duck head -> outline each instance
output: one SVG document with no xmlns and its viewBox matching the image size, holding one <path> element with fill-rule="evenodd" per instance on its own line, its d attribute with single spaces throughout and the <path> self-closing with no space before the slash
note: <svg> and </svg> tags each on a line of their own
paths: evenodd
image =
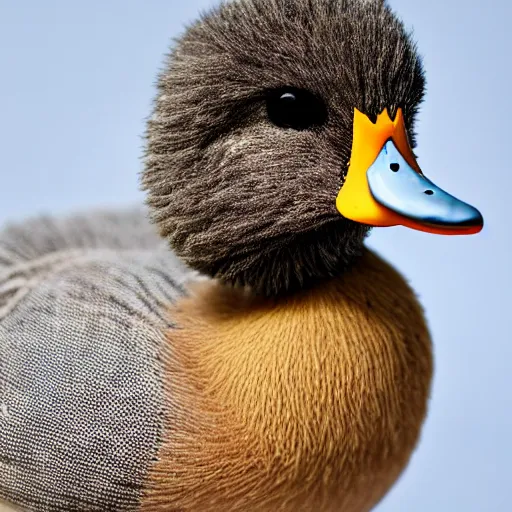
<svg viewBox="0 0 512 512">
<path fill-rule="evenodd" d="M 423 66 L 411 36 L 390 8 L 381 0 L 237 0 L 214 9 L 188 28 L 176 44 L 160 76 L 153 116 L 148 123 L 146 159 L 143 181 L 154 220 L 177 254 L 188 264 L 202 273 L 270 295 L 283 293 L 341 273 L 360 251 L 370 227 L 399 225 L 444 234 L 476 233 L 484 222 L 478 211 L 438 188 L 423 175 L 412 152 L 415 145 L 414 121 L 425 90 Z"/>
</svg>

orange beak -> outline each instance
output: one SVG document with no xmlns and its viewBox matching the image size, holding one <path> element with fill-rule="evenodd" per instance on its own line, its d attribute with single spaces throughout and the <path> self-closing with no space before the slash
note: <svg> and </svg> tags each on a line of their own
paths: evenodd
<svg viewBox="0 0 512 512">
<path fill-rule="evenodd" d="M 356 109 L 354 116 L 352 153 L 347 176 L 344 184 L 337 197 L 336 204 L 338 211 L 346 218 L 372 226 L 389 226 L 402 225 L 415 229 L 432 233 L 451 235 L 470 234 L 478 233 L 483 228 L 483 218 L 479 211 L 473 207 L 442 190 L 424 176 L 415 158 L 409 143 L 402 111 L 398 109 L 395 119 L 391 120 L 387 110 L 379 115 L 376 124 Z"/>
</svg>

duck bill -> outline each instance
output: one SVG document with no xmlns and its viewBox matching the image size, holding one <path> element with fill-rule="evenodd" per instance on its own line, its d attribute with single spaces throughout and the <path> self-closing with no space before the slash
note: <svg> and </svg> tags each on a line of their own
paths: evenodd
<svg viewBox="0 0 512 512">
<path fill-rule="evenodd" d="M 352 153 L 347 176 L 336 202 L 338 211 L 345 217 L 354 221 L 372 226 L 388 226 L 403 225 L 414 229 L 432 233 L 450 235 L 473 234 L 478 233 L 483 228 L 483 217 L 477 209 L 447 193 L 424 176 L 415 158 L 409 143 L 402 113 L 399 109 L 393 122 L 386 111 L 378 116 L 376 124 L 358 110 L 355 111 Z"/>
</svg>

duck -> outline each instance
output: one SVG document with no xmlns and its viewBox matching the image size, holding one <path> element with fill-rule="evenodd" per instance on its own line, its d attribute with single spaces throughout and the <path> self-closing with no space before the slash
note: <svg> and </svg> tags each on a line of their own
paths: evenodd
<svg viewBox="0 0 512 512">
<path fill-rule="evenodd" d="M 427 88 L 424 67 L 412 35 L 388 4 L 380 0 L 230 0 L 202 14 L 176 41 L 159 76 L 152 116 L 148 118 L 142 186 L 147 198 L 145 208 L 40 217 L 6 227 L 0 234 L 0 500 L 24 511 L 312 511 L 366 512 L 378 505 L 404 471 L 418 443 L 428 407 L 433 370 L 432 342 L 421 304 L 402 275 L 364 244 L 371 229 L 398 225 L 440 235 L 471 235 L 483 229 L 483 217 L 477 209 L 444 191 L 423 175 L 416 154 L 415 122 Z"/>
</svg>

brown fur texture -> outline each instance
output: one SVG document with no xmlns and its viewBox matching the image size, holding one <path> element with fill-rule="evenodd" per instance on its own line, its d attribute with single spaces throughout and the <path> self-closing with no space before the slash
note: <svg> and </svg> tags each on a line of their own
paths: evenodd
<svg viewBox="0 0 512 512">
<path fill-rule="evenodd" d="M 166 366 L 169 406 L 164 444 L 148 481 L 149 488 L 142 505 L 143 512 L 170 511 L 323 511 L 361 512 L 369 510 L 389 489 L 407 463 L 418 438 L 426 410 L 432 371 L 431 344 L 420 306 L 404 280 L 387 263 L 367 251 L 355 266 L 341 277 L 291 297 L 265 299 L 212 282 L 201 284 L 193 296 L 183 300 L 171 314 L 178 327 L 170 331 L 164 361 Z"/>
<path fill-rule="evenodd" d="M 212 10 L 191 26 L 175 46 L 160 76 L 154 114 L 148 124 L 146 160 L 143 182 L 156 224 L 177 254 L 193 268 L 227 282 L 251 286 L 255 292 L 271 295 L 293 291 L 341 273 L 360 251 L 369 228 L 340 217 L 334 201 L 345 177 L 350 156 L 354 107 L 373 118 L 386 107 L 393 114 L 401 106 L 412 142 L 415 115 L 424 93 L 424 77 L 421 62 L 411 38 L 389 7 L 380 1 L 348 0 L 235 0 Z M 266 101 L 270 91 L 289 86 L 308 90 L 324 101 L 328 114 L 327 124 L 313 129 L 299 131 L 275 127 L 267 116 Z"/>
</svg>

